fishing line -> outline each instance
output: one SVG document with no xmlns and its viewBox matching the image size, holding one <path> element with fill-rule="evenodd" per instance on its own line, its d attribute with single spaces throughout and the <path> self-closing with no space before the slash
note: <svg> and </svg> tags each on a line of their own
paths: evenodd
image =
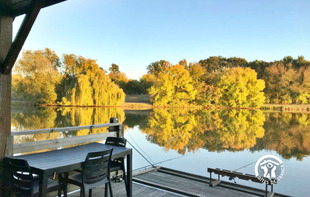
<svg viewBox="0 0 310 197">
<path fill-rule="evenodd" d="M 131 132 L 127 132 L 132 140 L 136 145 L 149 159 L 152 163 L 155 163 L 151 158 L 138 144 L 133 138 L 130 133 Z M 132 143 L 131 145 L 133 146 Z"/>
<path fill-rule="evenodd" d="M 255 161 L 253 162 L 252 162 L 243 166 L 241 166 L 241 167 L 234 170 L 233 171 L 235 172 L 241 169 L 253 164 L 257 162 Z"/>
<path fill-rule="evenodd" d="M 236 172 L 243 168 L 244 168 L 257 162 L 255 161 L 253 162 L 252 162 L 243 166 L 241 166 L 241 167 L 234 170 L 231 172 Z M 237 183 L 235 179 L 235 177 L 229 177 L 229 180 L 233 180 L 235 182 L 233 183 Z"/>
<path fill-rule="evenodd" d="M 146 165 L 146 166 L 135 169 L 135 171 L 137 170 L 144 169 L 150 166 L 155 167 L 155 165 L 170 161 L 175 160 L 186 156 L 190 156 L 188 155 L 184 155 L 172 158 L 165 160 L 155 163 L 151 158 L 137 143 L 133 138 L 130 133 L 131 132 L 127 132 L 132 140 L 136 145 L 149 159 L 148 159 L 128 140 L 127 141 L 143 158 L 151 165 Z"/>
<path fill-rule="evenodd" d="M 134 147 L 136 146 L 133 146 L 127 139 L 127 141 L 139 154 L 149 163 L 151 163 L 149 164 L 153 167 L 155 167 L 142 153 L 138 150 L 136 150 L 138 149 Z"/>
<path fill-rule="evenodd" d="M 170 161 L 181 158 L 186 156 L 190 156 L 188 155 L 184 155 L 180 156 L 172 158 L 162 161 L 152 164 L 155 165 L 153 167 L 158 164 L 159 164 Z M 150 166 L 151 165 L 146 165 L 148 166 L 141 167 L 134 170 L 135 171 L 139 170 L 144 169 Z"/>
</svg>

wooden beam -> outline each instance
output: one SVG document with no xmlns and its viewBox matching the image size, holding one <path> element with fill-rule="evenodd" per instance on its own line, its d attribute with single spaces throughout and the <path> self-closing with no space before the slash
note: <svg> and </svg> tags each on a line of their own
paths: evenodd
<svg viewBox="0 0 310 197">
<path fill-rule="evenodd" d="M 7 171 L 4 166 L 2 161 L 4 156 L 7 155 L 11 156 L 12 154 L 13 143 L 13 139 L 10 134 L 11 130 L 11 73 L 6 75 L 0 73 L 0 178 L 0 196 L 5 196 L 4 194 L 5 190 L 4 183 L 7 178 L 5 172 Z M 11 45 L 12 41 L 12 29 L 13 17 L 0 17 L 0 62 L 5 58 Z"/>
<path fill-rule="evenodd" d="M 14 17 L 22 15 L 28 13 L 28 12 L 33 1 L 34 0 L 1 0 L 0 3 L 0 15 L 3 16 L 9 16 Z M 42 4 L 42 8 L 50 6 L 61 2 L 65 1 L 67 0 L 41 0 Z"/>
<path fill-rule="evenodd" d="M 1 73 L 5 74 L 9 74 L 11 71 L 22 48 L 25 41 L 37 17 L 42 6 L 42 1 L 38 0 L 34 0 L 32 7 L 25 17 L 18 32 L 14 41 L 11 46 L 5 59 L 1 64 Z"/>
<path fill-rule="evenodd" d="M 4 155 L 12 155 L 12 141 L 9 139 L 11 135 L 11 73 L 5 75 L 0 73 L 0 159 L 4 157 Z M 5 59 L 11 45 L 12 41 L 12 29 L 13 17 L 0 17 L 0 62 Z"/>
</svg>

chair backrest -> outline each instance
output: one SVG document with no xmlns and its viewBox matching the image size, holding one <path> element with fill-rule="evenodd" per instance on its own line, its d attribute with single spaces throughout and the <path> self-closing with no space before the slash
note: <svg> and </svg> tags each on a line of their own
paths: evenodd
<svg viewBox="0 0 310 197">
<path fill-rule="evenodd" d="M 116 137 L 107 137 L 106 142 L 105 140 L 105 144 L 110 145 L 125 147 L 127 142 L 128 141 L 124 138 Z"/>
<path fill-rule="evenodd" d="M 110 164 L 112 152 L 113 149 L 109 149 L 109 150 L 97 152 L 93 152 L 89 153 L 88 154 L 85 160 L 82 171 L 83 179 L 83 183 L 86 184 L 93 184 L 103 180 L 106 179 L 108 180 L 108 176 L 110 176 Z"/>
<path fill-rule="evenodd" d="M 14 190 L 23 196 L 33 196 L 33 192 L 34 178 L 28 163 L 26 160 L 9 157 L 5 157 L 10 167 L 11 173 L 11 177 L 12 183 L 14 187 Z"/>
</svg>

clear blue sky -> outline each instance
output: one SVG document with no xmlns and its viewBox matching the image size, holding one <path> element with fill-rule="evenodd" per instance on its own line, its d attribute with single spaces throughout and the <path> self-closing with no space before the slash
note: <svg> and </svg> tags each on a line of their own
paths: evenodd
<svg viewBox="0 0 310 197">
<path fill-rule="evenodd" d="M 70 0 L 47 8 L 42 9 L 23 48 L 35 50 L 49 48 L 53 50 L 59 55 L 72 53 L 97 60 L 98 65 L 107 71 L 112 63 L 117 63 L 130 79 L 138 79 L 147 72 L 146 67 L 152 62 L 163 59 L 175 64 L 181 59 L 185 59 L 189 62 L 197 62 L 210 56 L 239 57 L 245 58 L 249 61 L 258 60 L 272 61 L 281 59 L 289 55 L 296 59 L 300 54 L 310 61 L 310 0 L 305 0 Z M 14 23 L 14 30 L 18 28 L 22 17 L 18 17 Z"/>
</svg>

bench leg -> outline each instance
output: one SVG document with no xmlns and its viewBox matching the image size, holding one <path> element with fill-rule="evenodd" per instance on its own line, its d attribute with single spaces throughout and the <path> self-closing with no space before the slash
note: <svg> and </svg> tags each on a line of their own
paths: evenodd
<svg viewBox="0 0 310 197">
<path fill-rule="evenodd" d="M 220 179 L 220 175 L 218 175 L 218 180 L 212 181 L 212 172 L 210 172 L 210 182 L 209 186 L 214 187 L 218 185 L 221 181 Z"/>
</svg>

